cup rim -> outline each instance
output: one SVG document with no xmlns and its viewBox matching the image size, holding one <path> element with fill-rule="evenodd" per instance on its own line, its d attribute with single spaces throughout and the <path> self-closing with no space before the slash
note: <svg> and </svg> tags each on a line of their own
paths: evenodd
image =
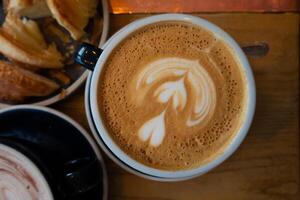
<svg viewBox="0 0 300 200">
<path fill-rule="evenodd" d="M 58 117 L 66 122 L 70 124 L 80 132 L 87 141 L 91 147 L 97 157 L 101 163 L 102 173 L 103 179 L 102 177 L 103 185 L 103 200 L 109 199 L 108 198 L 108 179 L 106 167 L 104 160 L 97 145 L 93 139 L 87 131 L 77 122 L 73 119 L 67 115 L 51 108 L 41 106 L 33 105 L 29 105 L 23 104 L 25 105 L 19 105 L 11 107 L 3 108 L 5 109 L 0 110 L 0 115 L 3 113 L 17 110 L 21 110 L 25 109 L 34 110 L 45 112 L 53 115 Z"/>
<path fill-rule="evenodd" d="M 252 71 L 248 61 L 244 53 L 234 39 L 219 27 L 199 17 L 183 14 L 163 14 L 148 17 L 138 20 L 129 24 L 119 32 L 113 38 L 105 48 L 98 60 L 91 79 L 90 98 L 92 117 L 94 118 L 96 129 L 97 129 L 102 140 L 115 156 L 128 165 L 138 171 L 152 176 L 166 178 L 186 178 L 198 176 L 203 174 L 214 168 L 220 164 L 233 154 L 244 139 L 248 132 L 254 115 L 256 98 L 255 84 Z M 165 22 L 167 21 L 179 21 L 188 22 L 210 31 L 218 38 L 220 38 L 235 52 L 236 58 L 244 72 L 248 97 L 246 105 L 246 111 L 243 124 L 232 139 L 228 145 L 224 148 L 223 152 L 215 157 L 207 163 L 196 168 L 183 170 L 172 171 L 162 170 L 147 166 L 135 160 L 126 154 L 113 140 L 106 129 L 99 110 L 99 106 L 97 102 L 98 92 L 98 83 L 103 67 L 111 52 L 130 34 L 139 29 L 148 25 L 160 22 Z"/>
<path fill-rule="evenodd" d="M 26 168 L 29 168 L 33 170 L 35 174 L 46 187 L 45 189 L 47 194 L 50 198 L 50 200 L 54 200 L 53 192 L 48 182 L 47 181 L 45 176 L 35 163 L 26 155 L 18 150 L 4 143 L 0 143 L 0 148 L 11 152 L 19 157 L 22 157 L 25 164 L 26 164 Z"/>
</svg>

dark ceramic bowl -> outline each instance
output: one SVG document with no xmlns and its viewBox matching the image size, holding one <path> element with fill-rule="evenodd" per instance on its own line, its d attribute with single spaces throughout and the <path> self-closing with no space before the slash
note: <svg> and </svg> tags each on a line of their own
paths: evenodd
<svg viewBox="0 0 300 200">
<path fill-rule="evenodd" d="M 33 106 L 18 106 L 0 111 L 0 142 L 10 146 L 23 153 L 29 158 L 38 166 L 45 176 L 56 199 L 60 199 L 65 200 L 69 199 L 76 200 L 92 200 L 107 199 L 107 176 L 103 160 L 95 143 L 89 135 L 78 123 L 61 113 L 48 108 Z"/>
</svg>

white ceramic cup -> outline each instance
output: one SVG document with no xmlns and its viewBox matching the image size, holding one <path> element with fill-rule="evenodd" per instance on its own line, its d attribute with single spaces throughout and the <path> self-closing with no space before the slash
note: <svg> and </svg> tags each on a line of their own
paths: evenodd
<svg viewBox="0 0 300 200">
<path fill-rule="evenodd" d="M 123 28 L 118 32 L 104 45 L 103 50 L 97 49 L 93 49 L 98 52 L 99 57 L 92 58 L 95 62 L 95 66 L 90 66 L 90 68 L 94 68 L 86 87 L 88 91 L 85 93 L 89 96 L 86 97 L 87 109 L 87 115 L 89 119 L 90 125 L 99 144 L 109 157 L 126 170 L 145 178 L 162 181 L 175 181 L 184 180 L 199 176 L 214 168 L 228 158 L 238 147 L 242 142 L 248 131 L 254 114 L 256 98 L 255 85 L 252 71 L 245 55 L 237 43 L 224 31 L 215 25 L 201 18 L 189 15 L 179 14 L 164 14 L 149 17 L 135 21 Z M 145 165 L 133 159 L 124 152 L 113 140 L 105 127 L 105 126 L 99 111 L 100 110 L 98 100 L 99 93 L 98 92 L 98 84 L 100 80 L 100 75 L 105 64 L 108 58 L 114 49 L 133 32 L 148 25 L 166 21 L 172 21 L 187 22 L 213 32 L 215 36 L 226 43 L 233 51 L 244 73 L 246 81 L 247 102 L 246 103 L 246 115 L 243 124 L 234 137 L 222 153 L 210 162 L 197 168 L 187 170 L 169 171 L 153 168 Z M 84 54 L 86 49 L 79 49 L 81 56 Z M 85 57 L 85 59 L 90 59 L 90 57 Z"/>
</svg>

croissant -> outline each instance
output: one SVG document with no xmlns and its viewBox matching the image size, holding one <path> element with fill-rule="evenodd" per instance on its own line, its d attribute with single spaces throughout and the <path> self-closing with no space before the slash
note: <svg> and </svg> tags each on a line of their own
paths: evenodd
<svg viewBox="0 0 300 200">
<path fill-rule="evenodd" d="M 44 17 L 51 16 L 51 13 L 47 5 L 45 0 L 4 0 L 4 5 L 6 12 L 13 12 L 21 16 L 25 16 L 31 18 L 39 18 Z"/>
<path fill-rule="evenodd" d="M 13 13 L 8 13 L 6 17 L 3 25 L 0 29 L 0 53 L 1 53 L 12 60 L 22 63 L 42 68 L 58 68 L 63 67 L 62 61 L 62 56 L 56 48 L 54 43 L 47 45 L 43 36 L 36 22 L 26 19 L 21 19 Z"/>
<path fill-rule="evenodd" d="M 0 61 L 0 101 L 11 102 L 19 102 L 24 100 L 24 98 L 32 96 L 38 97 L 39 96 L 45 96 L 49 95 L 58 89 L 60 86 L 53 81 L 46 78 L 42 76 L 21 68 L 17 66 L 4 61 Z"/>
<path fill-rule="evenodd" d="M 69 31 L 73 39 L 77 40 L 81 38 L 85 33 L 84 29 L 88 23 L 89 18 L 93 17 L 96 13 L 97 3 L 98 5 L 98 0 L 63 0 L 65 1 L 59 0 L 46 0 L 48 6 L 51 12 L 53 17 L 56 19 L 59 24 Z"/>
</svg>

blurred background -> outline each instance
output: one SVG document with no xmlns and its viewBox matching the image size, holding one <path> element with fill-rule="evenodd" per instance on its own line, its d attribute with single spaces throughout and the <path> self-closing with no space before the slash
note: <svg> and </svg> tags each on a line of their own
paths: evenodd
<svg viewBox="0 0 300 200">
<path fill-rule="evenodd" d="M 110 0 L 111 7 L 114 14 L 129 13 L 150 13 L 173 12 L 182 12 L 186 13 L 197 12 L 259 12 L 280 12 L 289 11 L 291 12 L 299 10 L 299 0 L 221 0 L 223 1 L 217 0 Z"/>
</svg>

